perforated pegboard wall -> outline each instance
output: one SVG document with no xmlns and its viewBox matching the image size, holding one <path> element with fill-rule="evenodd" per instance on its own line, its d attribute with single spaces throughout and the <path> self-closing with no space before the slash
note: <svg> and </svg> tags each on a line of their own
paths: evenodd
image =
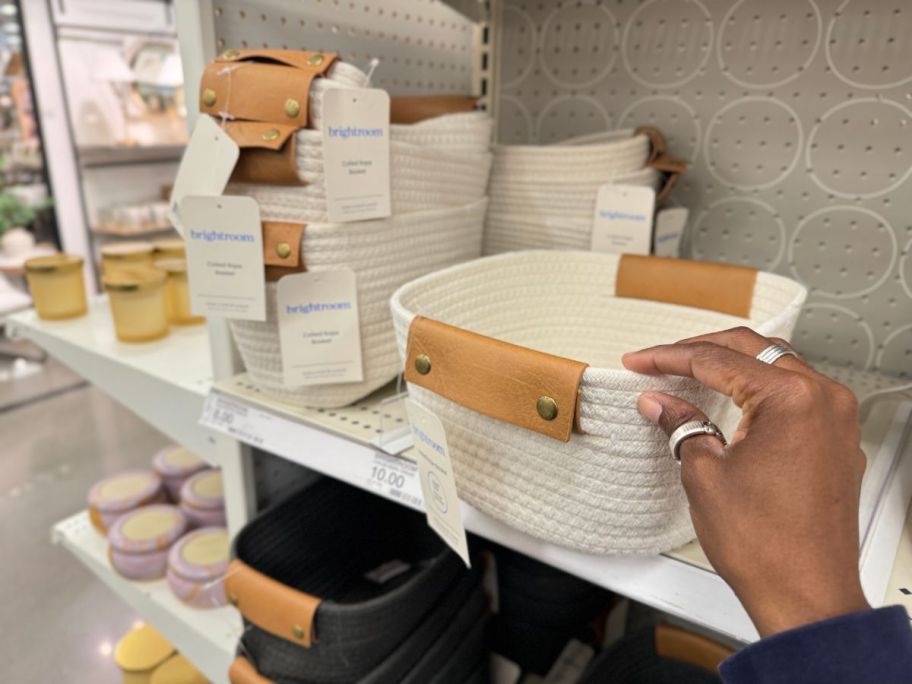
<svg viewBox="0 0 912 684">
<path fill-rule="evenodd" d="M 691 161 L 691 169 L 673 194 L 673 202 L 690 207 L 689 252 L 696 258 L 747 264 L 798 278 L 812 289 L 794 339 L 811 358 L 912 377 L 912 115 L 912 6 L 904 0 L 583 0 L 557 2 L 506 0 L 495 5 L 497 48 L 495 92 L 499 141 L 547 143 L 603 129 L 655 125 L 668 135 L 672 152 Z"/>
<path fill-rule="evenodd" d="M 473 93 L 474 24 L 464 16 L 437 0 L 412 0 L 396 3 L 381 0 L 214 0 L 216 41 L 218 49 L 256 47 L 320 50 L 340 53 L 346 60 L 366 71 L 372 58 L 380 59 L 380 64 L 373 76 L 373 83 L 395 95 Z"/>
</svg>

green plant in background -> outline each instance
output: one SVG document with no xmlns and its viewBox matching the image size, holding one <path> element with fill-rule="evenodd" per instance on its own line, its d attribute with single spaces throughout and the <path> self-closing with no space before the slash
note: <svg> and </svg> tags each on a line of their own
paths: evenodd
<svg viewBox="0 0 912 684">
<path fill-rule="evenodd" d="M 0 237 L 8 230 L 12 228 L 19 227 L 27 228 L 36 218 L 36 209 L 25 204 L 15 196 L 2 192 L 0 195 Z"/>
</svg>

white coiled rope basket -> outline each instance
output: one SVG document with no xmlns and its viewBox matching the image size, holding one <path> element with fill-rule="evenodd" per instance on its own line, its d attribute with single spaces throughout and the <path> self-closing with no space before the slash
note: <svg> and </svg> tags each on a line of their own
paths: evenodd
<svg viewBox="0 0 912 684">
<path fill-rule="evenodd" d="M 652 150 L 652 139 L 647 134 L 628 129 L 572 139 L 556 145 L 495 145 L 489 190 L 490 200 L 486 221 L 483 254 L 491 254 L 532 248 L 589 249 L 596 201 L 600 186 L 609 183 L 647 186 L 659 190 L 662 174 L 648 166 Z"/>
<path fill-rule="evenodd" d="M 669 454 L 666 436 L 637 413 L 638 395 L 649 388 L 672 393 L 700 407 L 729 435 L 741 415 L 730 400 L 688 379 L 639 376 L 622 368 L 620 357 L 625 352 L 739 325 L 748 325 L 766 336 L 789 337 L 807 292 L 800 284 L 781 276 L 732 266 L 573 251 L 528 251 L 483 258 L 419 278 L 401 287 L 390 300 L 400 354 L 405 361 L 410 397 L 442 418 L 461 497 L 477 508 L 537 538 L 595 554 L 649 554 L 673 549 L 694 537 L 678 468 Z M 707 269 L 722 269 L 746 285 L 743 316 L 640 298 L 636 292 L 620 297 L 619 270 L 637 271 L 642 264 L 669 274 L 673 292 L 712 307 L 716 273 L 697 278 Z M 558 407 L 568 419 L 567 442 L 541 431 L 535 421 L 543 421 L 534 396 L 549 393 L 538 364 L 574 364 L 572 360 L 586 364 L 570 394 L 577 407 Z M 435 347 L 418 338 L 428 320 L 454 326 Z M 444 396 L 454 396 L 449 385 L 466 384 L 481 404 L 471 409 Z M 519 401 L 522 418 L 511 423 L 491 416 Z M 454 369 L 447 357 L 464 346 L 479 350 Z M 491 376 L 513 389 L 500 397 L 486 389 Z M 642 278 L 649 289 L 653 277 Z"/>
</svg>

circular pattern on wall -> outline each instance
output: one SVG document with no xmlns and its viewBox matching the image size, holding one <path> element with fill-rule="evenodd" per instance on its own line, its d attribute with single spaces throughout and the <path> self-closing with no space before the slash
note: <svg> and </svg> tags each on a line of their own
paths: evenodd
<svg viewBox="0 0 912 684">
<path fill-rule="evenodd" d="M 885 218 L 866 208 L 850 206 L 837 206 L 818 209 L 807 216 L 798 224 L 788 250 L 790 268 L 796 277 L 822 294 L 837 298 L 855 297 L 874 291 L 885 282 L 893 268 L 897 254 L 897 241 L 892 227 Z"/>
<path fill-rule="evenodd" d="M 899 275 L 902 286 L 908 296 L 912 299 L 912 240 L 904 248 L 901 256 L 899 268 Z"/>
<path fill-rule="evenodd" d="M 631 78 L 648 87 L 667 88 L 681 85 L 694 78 L 705 65 L 710 55 L 713 38 L 713 25 L 708 9 L 698 0 L 649 0 L 641 4 L 626 22 L 623 36 L 622 51 L 623 62 Z"/>
<path fill-rule="evenodd" d="M 531 115 L 523 103 L 516 97 L 503 94 L 498 101 L 498 127 L 497 142 L 504 144 L 528 144 L 532 142 L 533 128 L 533 121 Z"/>
<path fill-rule="evenodd" d="M 879 370 L 897 375 L 903 378 L 912 378 L 912 323 L 895 330 L 885 339 L 877 356 L 877 366 Z"/>
<path fill-rule="evenodd" d="M 719 182 L 742 189 L 762 189 L 778 183 L 793 170 L 799 159 L 803 136 L 798 115 L 791 107 L 773 97 L 749 96 L 731 102 L 716 112 L 707 129 L 704 146 L 706 161 L 710 172 Z"/>
<path fill-rule="evenodd" d="M 721 261 L 746 265 L 766 270 L 773 270 L 782 258 L 785 246 L 785 226 L 774 208 L 762 201 L 751 198 L 727 198 L 715 202 L 699 214 L 694 224 L 691 241 L 693 257 L 709 261 Z"/>
<path fill-rule="evenodd" d="M 535 62 L 537 39 L 537 33 L 535 24 L 525 12 L 514 6 L 507 5 L 503 10 L 503 21 L 500 25 L 500 38 L 503 52 L 510 55 L 509 70 L 505 67 L 499 75 L 502 80 L 501 87 L 506 88 L 512 87 L 524 79 L 531 71 Z"/>
<path fill-rule="evenodd" d="M 723 19 L 716 47 L 717 60 L 722 71 L 735 82 L 746 87 L 773 87 L 782 85 L 794 79 L 810 65 L 816 54 L 821 40 L 822 24 L 820 12 L 813 0 L 740 0 L 732 6 Z"/>
<path fill-rule="evenodd" d="M 639 126 L 652 126 L 658 128 L 667 137 L 670 154 L 693 162 L 698 154 L 700 130 L 697 114 L 686 102 L 676 97 L 668 95 L 655 95 L 643 98 L 633 103 L 622 113 L 618 123 L 618 128 L 635 128 Z"/>
<path fill-rule="evenodd" d="M 811 359 L 865 369 L 869 367 L 873 360 L 874 348 L 874 338 L 870 326 L 856 313 L 848 308 L 832 304 L 815 304 L 806 304 L 798 321 L 792 340 L 798 349 L 807 354 Z"/>
<path fill-rule="evenodd" d="M 818 185 L 826 191 L 844 197 L 870 197 L 889 192 L 903 183 L 912 171 L 912 113 L 896 102 L 871 98 L 866 98 L 843 103 L 832 108 L 821 117 L 810 133 L 806 161 L 811 176 Z"/>
<path fill-rule="evenodd" d="M 570 138 L 604 131 L 611 127 L 611 118 L 594 98 L 581 95 L 571 96 L 567 95 L 550 101 L 538 116 L 538 142 L 542 144 L 557 142 Z"/>
<path fill-rule="evenodd" d="M 543 71 L 555 84 L 579 87 L 591 85 L 611 72 L 617 57 L 619 38 L 618 22 L 610 11 L 599 3 L 588 0 L 565 5 L 554 10 L 542 24 L 541 41 L 541 62 Z"/>
<path fill-rule="evenodd" d="M 836 10 L 828 26 L 825 41 L 825 52 L 828 65 L 836 76 L 849 85 L 862 88 L 889 88 L 899 86 L 912 81 L 912 42 L 909 38 L 912 33 L 912 8 L 906 2 L 896 2 L 893 8 L 879 7 L 872 11 L 870 3 L 865 0 L 845 0 Z"/>
</svg>

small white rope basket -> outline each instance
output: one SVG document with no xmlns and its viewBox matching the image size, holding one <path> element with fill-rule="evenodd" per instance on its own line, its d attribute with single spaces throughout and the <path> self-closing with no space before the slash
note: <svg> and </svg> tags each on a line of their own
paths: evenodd
<svg viewBox="0 0 912 684">
<path fill-rule="evenodd" d="M 290 216 L 272 214 L 268 207 L 260 207 L 265 220 L 303 220 L 308 222 L 302 237 L 301 253 L 309 272 L 346 267 L 356 272 L 364 382 L 290 388 L 283 385 L 279 334 L 276 311 L 276 283 L 266 283 L 267 322 L 232 320 L 230 326 L 248 374 L 256 385 L 276 398 L 299 405 L 317 407 L 339 407 L 357 401 L 395 378 L 400 369 L 388 302 L 395 289 L 405 282 L 429 272 L 477 257 L 480 253 L 482 229 L 486 201 L 483 197 L 470 204 L 396 215 L 387 219 L 340 224 L 310 222 L 310 218 L 297 214 Z"/>
<path fill-rule="evenodd" d="M 789 337 L 807 292 L 800 284 L 783 277 L 734 266 L 575 251 L 526 251 L 479 259 L 419 278 L 396 291 L 391 301 L 397 340 L 412 398 L 438 415 L 444 423 L 460 496 L 477 508 L 537 538 L 596 554 L 648 554 L 670 550 L 694 537 L 678 468 L 669 454 L 666 436 L 637 413 L 636 400 L 641 392 L 654 389 L 672 393 L 700 407 L 730 435 L 741 414 L 730 400 L 688 379 L 639 376 L 622 368 L 620 357 L 627 351 L 739 325 L 749 325 L 765 336 Z"/>
</svg>

